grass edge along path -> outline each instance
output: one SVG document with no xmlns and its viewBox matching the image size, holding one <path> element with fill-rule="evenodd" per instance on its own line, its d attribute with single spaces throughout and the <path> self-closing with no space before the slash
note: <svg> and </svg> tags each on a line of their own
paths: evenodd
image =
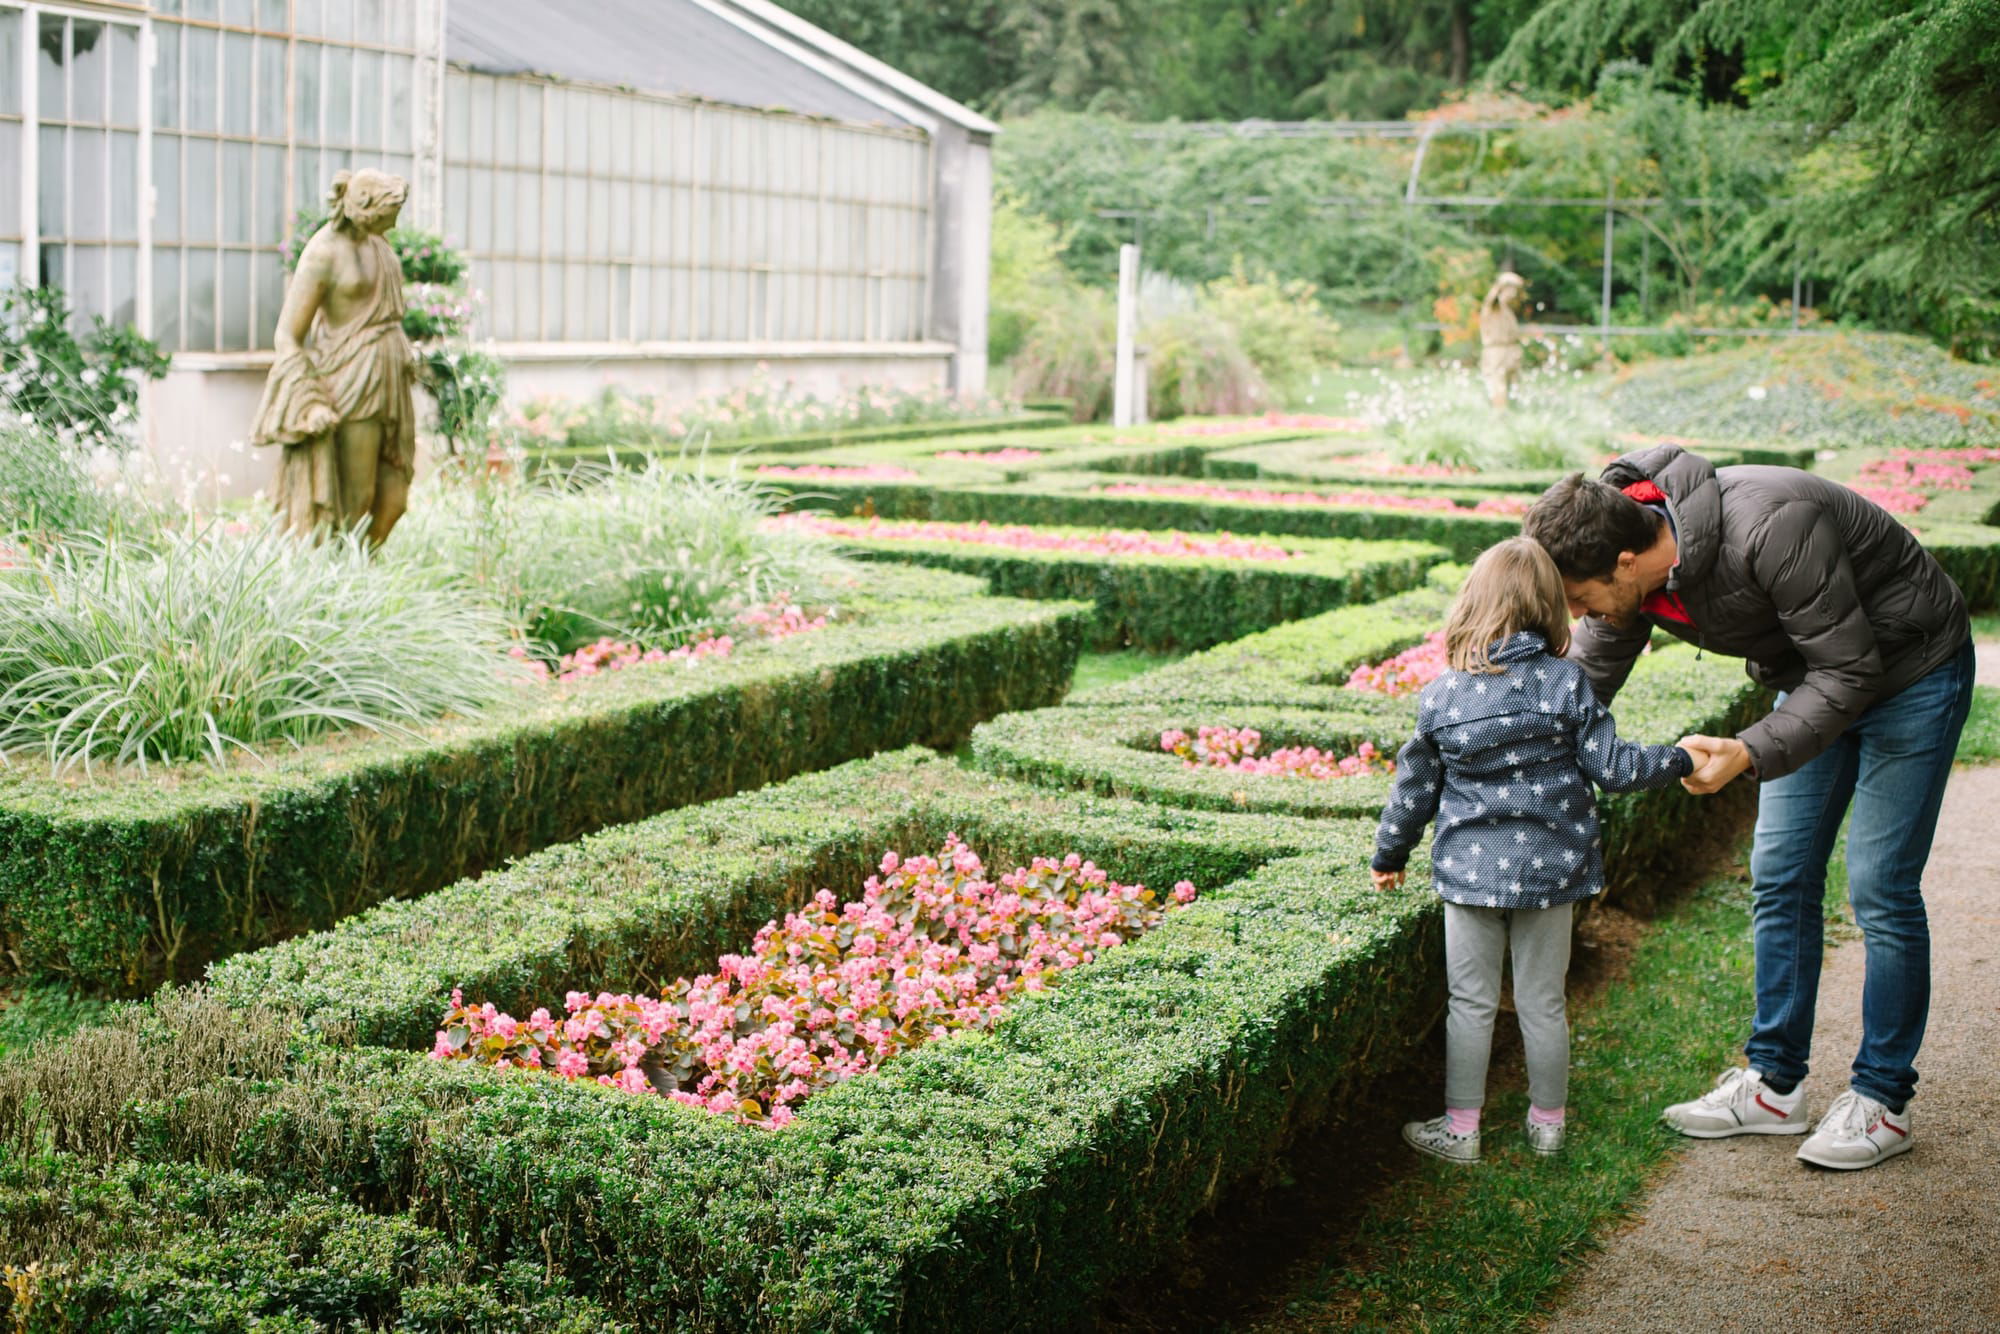
<svg viewBox="0 0 2000 1334">
<path fill-rule="evenodd" d="M 1280 1309 L 1267 1309 L 1230 1326 L 1256 1334 L 1334 1327 L 1436 1331 L 1484 1331 L 1535 1327 L 1548 1299 L 1613 1228 L 1636 1211 L 1647 1188 L 1678 1158 L 1686 1144 L 1658 1125 L 1658 1108 L 1713 1079 L 1719 1052 L 1733 1052 L 1745 1035 L 1753 1001 L 1748 872 L 1724 870 L 1647 924 L 1623 974 L 1572 1013 L 1571 1134 L 1563 1157 L 1544 1161 L 1526 1150 L 1517 1127 L 1527 1108 L 1524 1088 L 1495 1086 L 1484 1116 L 1484 1162 L 1475 1170 L 1416 1161 L 1375 1199 L 1340 1251 L 1292 1290 Z M 2000 761 L 2000 688 L 1980 686 L 1956 757 L 1961 764 Z M 1829 867 L 1829 949 L 1853 934 L 1834 926 L 1845 903 L 1843 858 Z"/>
</svg>

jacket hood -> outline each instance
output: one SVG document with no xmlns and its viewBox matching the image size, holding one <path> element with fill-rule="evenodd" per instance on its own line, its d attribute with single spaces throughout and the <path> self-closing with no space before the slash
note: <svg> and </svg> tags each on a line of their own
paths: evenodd
<svg viewBox="0 0 2000 1334">
<path fill-rule="evenodd" d="M 1506 664 L 1525 660 L 1549 651 L 1545 637 L 1537 631 L 1519 631 L 1489 647 L 1488 660 L 1496 664 Z"/>
<path fill-rule="evenodd" d="M 1722 499 L 1715 468 L 1708 460 L 1675 444 L 1664 444 L 1621 456 L 1605 468 L 1601 479 L 1621 489 L 1637 481 L 1650 478 L 1665 495 L 1674 525 L 1680 562 L 1669 578 L 1668 589 L 1701 584 L 1714 567 L 1720 550 Z"/>
</svg>

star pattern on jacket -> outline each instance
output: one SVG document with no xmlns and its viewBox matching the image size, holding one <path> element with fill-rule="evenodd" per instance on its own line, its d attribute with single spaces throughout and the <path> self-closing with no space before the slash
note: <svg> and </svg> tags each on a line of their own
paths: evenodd
<svg viewBox="0 0 2000 1334">
<path fill-rule="evenodd" d="M 1449 901 L 1474 906 L 1514 908 L 1561 906 L 1602 892 L 1603 870 L 1593 787 L 1619 792 L 1666 786 L 1692 770 L 1692 759 L 1677 747 L 1641 745 L 1619 738 L 1611 715 L 1599 704 L 1579 666 L 1551 655 L 1541 635 L 1523 631 L 1489 650 L 1492 673 L 1445 672 L 1419 695 L 1415 730 L 1398 756 L 1397 776 L 1376 837 L 1375 870 L 1401 870 L 1429 824 L 1437 824 L 1432 858 L 1434 887 Z"/>
</svg>

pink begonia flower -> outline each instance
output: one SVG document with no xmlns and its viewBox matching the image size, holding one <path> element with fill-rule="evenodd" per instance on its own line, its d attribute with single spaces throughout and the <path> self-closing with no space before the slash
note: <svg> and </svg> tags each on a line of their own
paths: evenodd
<svg viewBox="0 0 2000 1334">
<path fill-rule="evenodd" d="M 1256 755 L 1263 738 L 1255 728 L 1199 727 L 1196 740 L 1187 742 L 1184 732 L 1178 746 L 1162 746 L 1183 759 L 1185 768 L 1214 768 L 1234 773 L 1293 776 L 1320 780 L 1394 771 L 1394 763 L 1379 753 L 1372 743 L 1363 741 L 1352 755 L 1340 756 L 1310 746 L 1281 748 L 1263 756 Z"/>
<path fill-rule="evenodd" d="M 1043 451 L 1019 447 L 1006 447 L 982 451 L 947 450 L 936 452 L 933 457 L 940 459 L 1000 465 L 1032 462 L 1043 457 Z"/>
<path fill-rule="evenodd" d="M 1422 643 L 1379 663 L 1363 665 L 1354 669 L 1346 683 L 1346 689 L 1397 696 L 1416 692 L 1448 670 L 1444 632 L 1440 630 L 1427 635 Z"/>
<path fill-rule="evenodd" d="M 582 1053 L 571 1050 L 560 1052 L 556 1057 L 554 1065 L 555 1072 L 565 1078 L 576 1078 L 586 1074 L 588 1067 L 588 1060 Z"/>
<path fill-rule="evenodd" d="M 995 525 L 987 521 L 976 522 L 851 520 L 804 512 L 791 512 L 763 520 L 767 527 L 802 531 L 822 536 L 877 541 L 911 541 L 1008 548 L 1027 551 L 1060 551 L 1119 556 L 1180 557 L 1270 562 L 1293 560 L 1295 554 L 1284 547 L 1227 533 L 1195 535 L 1124 530 L 1071 533 L 1018 525 Z"/>
<path fill-rule="evenodd" d="M 1469 506 L 1440 495 L 1403 495 L 1375 492 L 1324 492 L 1278 491 L 1203 483 L 1110 483 L 1095 489 L 1097 493 L 1116 496 L 1155 496 L 1173 498 L 1214 500 L 1288 507 L 1311 506 L 1388 509 L 1445 513 L 1516 515 L 1524 514 L 1530 504 L 1528 497 L 1498 496 L 1483 499 Z"/>
</svg>

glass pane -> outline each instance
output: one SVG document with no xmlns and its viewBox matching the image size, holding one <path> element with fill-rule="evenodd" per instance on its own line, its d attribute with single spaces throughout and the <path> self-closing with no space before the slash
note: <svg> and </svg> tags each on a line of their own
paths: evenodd
<svg viewBox="0 0 2000 1334">
<path fill-rule="evenodd" d="M 566 137 L 559 163 L 565 170 L 581 173 L 587 170 L 590 158 L 589 143 L 589 102 L 585 95 L 571 91 L 563 94 Z"/>
<path fill-rule="evenodd" d="M 257 26 L 265 31 L 283 33 L 287 28 L 287 0 L 258 0 L 258 11 Z"/>
<path fill-rule="evenodd" d="M 222 193 L 220 205 L 224 241 L 242 243 L 250 241 L 251 219 L 254 203 L 252 192 L 252 146 L 246 143 L 226 142 L 222 144 Z"/>
<path fill-rule="evenodd" d="M 186 122 L 189 129 L 212 132 L 218 127 L 220 64 L 219 33 L 212 30 L 189 28 L 184 30 Z"/>
<path fill-rule="evenodd" d="M 255 214 L 252 240 L 261 245 L 276 245 L 281 242 L 286 219 L 285 181 L 285 151 L 279 145 L 259 145 L 256 150 Z"/>
<path fill-rule="evenodd" d="M 358 52 L 355 57 L 354 80 L 356 107 L 355 144 L 365 149 L 378 149 L 382 147 L 384 93 L 381 54 L 373 52 Z"/>
<path fill-rule="evenodd" d="M 509 151 L 517 165 L 539 165 L 542 159 L 543 111 L 545 100 L 543 91 L 539 86 L 521 85 L 518 89 L 519 123 L 518 132 Z"/>
<path fill-rule="evenodd" d="M 63 288 L 67 287 L 66 278 L 65 251 L 61 245 L 52 245 L 44 242 L 39 249 L 39 274 L 37 280 L 41 286 Z"/>
<path fill-rule="evenodd" d="M 283 303 L 285 275 L 279 256 L 275 252 L 261 251 L 252 258 L 253 282 L 256 294 L 256 309 L 253 330 L 255 349 L 269 349 L 272 345 L 277 319 Z"/>
<path fill-rule="evenodd" d="M 223 37 L 223 128 L 225 133 L 244 136 L 251 134 L 253 129 L 253 42 L 250 36 L 240 33 L 225 33 Z"/>
<path fill-rule="evenodd" d="M 566 337 L 562 325 L 563 297 L 562 266 L 553 262 L 541 265 L 539 318 L 534 330 L 534 337 L 539 341 L 558 341 Z"/>
<path fill-rule="evenodd" d="M 184 205 L 185 239 L 197 242 L 213 242 L 216 238 L 217 206 L 216 194 L 218 174 L 216 142 L 189 138 L 185 143 L 185 172 Z"/>
<path fill-rule="evenodd" d="M 121 24 L 110 27 L 112 64 L 111 83 L 111 122 L 120 126 L 137 127 L 139 123 L 139 93 L 141 82 L 139 30 L 135 27 Z"/>
<path fill-rule="evenodd" d="M 233 27 L 248 27 L 253 25 L 255 7 L 254 0 L 223 0 L 221 16 L 224 23 Z"/>
<path fill-rule="evenodd" d="M 385 145 L 392 149 L 405 150 L 415 147 L 415 131 L 412 117 L 415 75 L 414 59 L 406 56 L 391 56 L 384 61 L 385 77 L 388 83 L 387 121 L 385 129 Z"/>
<path fill-rule="evenodd" d="M 541 244 L 542 212 L 534 203 L 540 177 L 530 173 L 522 172 L 513 174 L 510 185 L 502 187 L 511 204 L 504 226 L 512 229 L 512 243 L 515 253 L 529 255 L 537 252 Z"/>
<path fill-rule="evenodd" d="M 186 348 L 190 350 L 214 350 L 216 343 L 216 256 L 212 250 L 191 250 L 187 253 L 186 276 Z"/>
<path fill-rule="evenodd" d="M 321 141 L 322 115 L 321 99 L 323 46 L 311 43 L 297 43 L 295 47 L 293 113 L 298 143 L 315 144 Z M 299 12 L 305 12 L 302 3 Z"/>
<path fill-rule="evenodd" d="M 153 78 L 153 116 L 156 129 L 171 129 L 180 127 L 181 89 L 185 81 L 181 69 L 181 28 L 177 25 L 161 23 L 154 26 L 157 61 Z"/>
<path fill-rule="evenodd" d="M 156 203 L 153 227 L 155 240 L 170 242 L 181 239 L 182 179 L 180 155 L 181 141 L 176 135 L 156 135 L 153 142 L 153 183 Z"/>
<path fill-rule="evenodd" d="M 286 137 L 285 116 L 286 79 L 285 68 L 285 41 L 273 38 L 257 38 L 256 46 L 255 134 L 260 138 L 283 141 Z"/>
<path fill-rule="evenodd" d="M 385 12 L 383 0 L 357 0 L 354 19 L 354 38 L 359 42 L 381 45 L 390 44 L 392 36 Z M 410 0 L 398 0 L 406 6 Z"/>
<path fill-rule="evenodd" d="M 0 114 L 18 114 L 21 110 L 21 82 L 16 72 L 20 69 L 20 47 L 23 16 L 19 10 L 0 9 L 0 71 L 6 71 L 6 78 L 0 78 Z"/>
<path fill-rule="evenodd" d="M 493 194 L 491 205 L 491 223 L 488 252 L 494 254 L 516 254 L 518 244 L 516 175 L 509 171 L 499 171 L 492 174 Z"/>
<path fill-rule="evenodd" d="M 181 269 L 181 252 L 173 247 L 154 250 L 153 308 L 151 337 L 160 344 L 163 351 L 173 352 L 181 349 L 180 305 L 182 292 Z"/>
<path fill-rule="evenodd" d="M 121 326 L 136 325 L 138 318 L 138 267 L 139 253 L 136 247 L 115 247 L 109 252 L 110 266 L 110 302 L 109 317 L 113 323 Z"/>
<path fill-rule="evenodd" d="M 116 132 L 109 136 L 111 156 L 110 167 L 110 194 L 111 208 L 110 237 L 115 240 L 138 241 L 139 185 L 139 136 L 132 132 Z"/>
<path fill-rule="evenodd" d="M 348 146 L 354 142 L 352 128 L 353 53 L 344 47 L 328 46 L 325 50 L 325 106 L 322 142 L 331 145 Z"/>
<path fill-rule="evenodd" d="M 325 35 L 333 42 L 350 42 L 353 38 L 353 0 L 323 0 L 324 27 Z"/>
<path fill-rule="evenodd" d="M 39 130 L 38 159 L 38 229 L 43 238 L 66 236 L 66 176 L 65 129 L 45 126 Z"/>
<path fill-rule="evenodd" d="M 607 174 L 612 168 L 612 142 L 614 138 L 612 127 L 612 99 L 605 95 L 595 95 L 590 100 L 590 150 L 589 165 L 592 172 L 599 175 Z"/>
<path fill-rule="evenodd" d="M 633 189 L 629 182 L 621 180 L 611 182 L 609 196 L 610 244 L 611 254 L 620 257 L 629 257 L 633 252 Z"/>
<path fill-rule="evenodd" d="M 295 7 L 294 14 L 295 32 L 300 35 L 317 36 L 324 34 L 324 21 L 322 0 L 294 0 Z"/>
<path fill-rule="evenodd" d="M 588 192 L 587 182 L 579 178 L 564 178 L 559 181 L 550 181 L 550 188 L 560 191 L 565 203 L 564 255 L 580 257 L 587 251 L 589 243 L 587 234 Z"/>
<path fill-rule="evenodd" d="M 486 167 L 475 167 L 468 170 L 469 186 L 465 217 L 468 225 L 458 234 L 465 237 L 470 248 L 478 254 L 492 253 L 493 245 L 493 172 Z"/>
<path fill-rule="evenodd" d="M 103 24 L 85 20 L 72 20 L 70 39 L 70 119 L 75 122 L 101 124 L 106 120 L 108 47 Z"/>
<path fill-rule="evenodd" d="M 19 122 L 0 121 L 0 237 L 20 237 L 25 233 L 19 186 L 21 163 L 21 143 L 23 127 Z M 0 281 L 0 286 L 9 285 Z"/>
<path fill-rule="evenodd" d="M 471 129 L 470 105 L 472 77 L 454 70 L 448 71 L 444 97 L 444 125 L 445 155 L 448 162 L 463 162 L 468 151 Z"/>
<path fill-rule="evenodd" d="M 225 251 L 222 260 L 220 350 L 248 350 L 251 344 L 250 325 L 251 310 L 250 254 L 243 251 Z"/>
<path fill-rule="evenodd" d="M 67 263 L 66 287 L 76 325 L 79 330 L 89 327 L 92 317 L 108 315 L 110 311 L 110 292 L 106 250 L 99 246 L 70 247 Z"/>
<path fill-rule="evenodd" d="M 197 19 L 215 20 L 219 18 L 219 0 L 185 0 L 185 9 L 187 17 Z"/>
<path fill-rule="evenodd" d="M 472 87 L 470 106 L 470 159 L 477 163 L 491 163 L 494 154 L 495 100 L 499 80 L 481 77 Z"/>
<path fill-rule="evenodd" d="M 40 20 L 38 48 L 39 112 L 44 119 L 64 120 L 67 114 L 67 21 L 61 17 L 45 15 Z"/>
</svg>

